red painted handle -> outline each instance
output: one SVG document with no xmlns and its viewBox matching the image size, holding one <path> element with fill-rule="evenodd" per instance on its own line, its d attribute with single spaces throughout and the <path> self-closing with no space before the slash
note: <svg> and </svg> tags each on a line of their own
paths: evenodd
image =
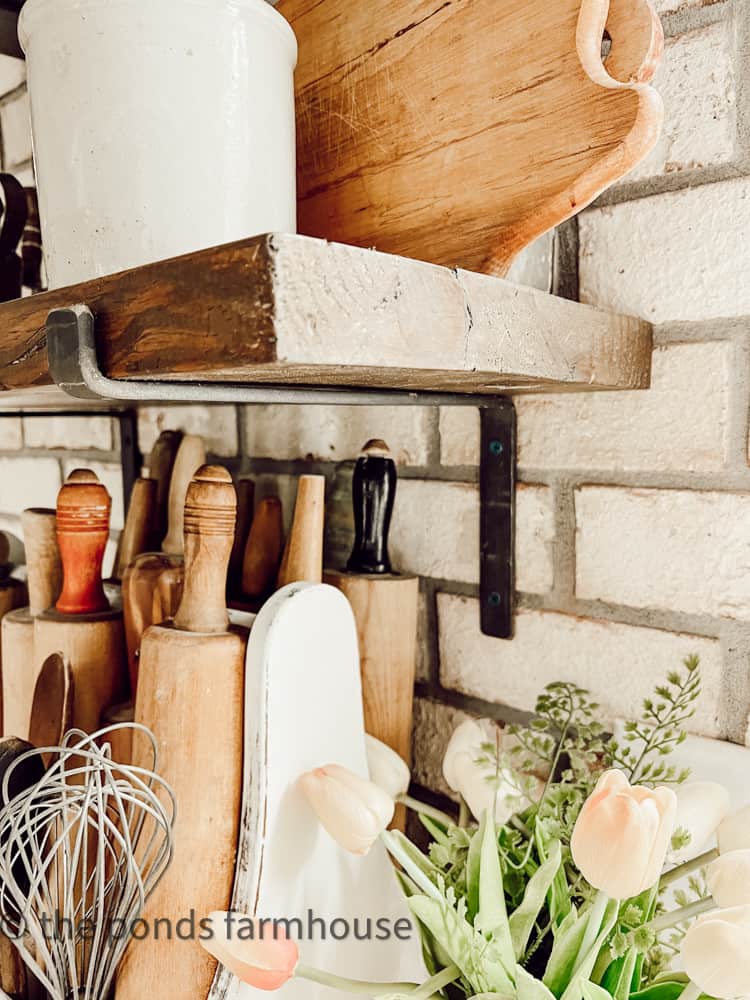
<svg viewBox="0 0 750 1000">
<path fill-rule="evenodd" d="M 102 577 L 102 566 L 109 530 L 111 500 L 107 491 L 92 471 L 85 469 L 72 471 L 58 495 L 57 508 L 57 535 L 63 569 L 63 587 L 55 609 L 62 614 L 91 614 L 108 610 L 110 606 L 103 588 Z"/>
</svg>

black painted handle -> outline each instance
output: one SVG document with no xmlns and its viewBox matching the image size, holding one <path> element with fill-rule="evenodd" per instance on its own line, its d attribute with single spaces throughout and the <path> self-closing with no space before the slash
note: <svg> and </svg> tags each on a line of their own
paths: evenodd
<svg viewBox="0 0 750 1000">
<path fill-rule="evenodd" d="M 392 572 L 388 549 L 388 539 L 397 485 L 396 466 L 385 443 L 374 439 L 366 445 L 356 464 L 353 480 L 353 506 L 355 525 L 355 543 L 347 565 L 348 572 L 370 575 L 384 575 Z"/>
</svg>

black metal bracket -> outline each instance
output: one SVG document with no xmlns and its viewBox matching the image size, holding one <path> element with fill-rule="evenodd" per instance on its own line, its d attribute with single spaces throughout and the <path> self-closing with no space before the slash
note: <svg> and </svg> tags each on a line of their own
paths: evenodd
<svg viewBox="0 0 750 1000">
<path fill-rule="evenodd" d="M 481 417 L 480 494 L 480 594 L 482 631 L 489 636 L 506 639 L 513 636 L 515 507 L 516 417 L 512 400 L 506 396 L 395 390 L 381 390 L 230 383 L 128 380 L 111 379 L 102 372 L 97 358 L 94 315 L 85 304 L 51 311 L 46 326 L 49 371 L 56 384 L 74 398 L 107 402 L 138 404 L 189 403 L 360 405 L 478 407 Z M 137 466 L 137 446 L 134 423 L 130 424 L 130 438 L 120 425 L 123 456 L 131 455 L 130 470 Z"/>
</svg>

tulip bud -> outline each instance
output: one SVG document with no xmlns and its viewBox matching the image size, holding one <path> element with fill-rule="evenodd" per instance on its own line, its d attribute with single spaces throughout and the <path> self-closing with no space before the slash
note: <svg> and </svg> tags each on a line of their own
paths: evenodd
<svg viewBox="0 0 750 1000">
<path fill-rule="evenodd" d="M 634 897 L 655 885 L 660 878 L 673 832 L 677 803 L 675 793 L 667 788 L 650 789 L 642 786 L 631 786 L 626 776 L 619 770 L 609 770 L 602 775 L 595 789 L 584 804 L 573 831 L 571 849 L 575 864 L 590 884 L 613 899 L 622 900 Z"/>
<path fill-rule="evenodd" d="M 707 886 L 718 907 L 727 908 L 750 905 L 750 849 L 727 852 L 711 863 L 707 871 Z"/>
<path fill-rule="evenodd" d="M 718 841 L 719 849 L 722 854 L 738 850 L 750 849 L 750 806 L 746 806 L 737 813 L 725 819 L 718 828 Z"/>
<path fill-rule="evenodd" d="M 706 995 L 722 1000 L 730 1000 L 747 994 L 750 987 L 750 906 L 747 905 L 709 912 L 698 918 L 690 927 L 682 943 L 681 953 L 686 972 L 694 984 Z"/>
<path fill-rule="evenodd" d="M 365 739 L 368 767 L 370 779 L 392 798 L 396 799 L 407 792 L 411 779 L 409 768 L 400 756 L 386 744 L 367 733 Z"/>
<path fill-rule="evenodd" d="M 475 818 L 480 821 L 485 810 L 495 807 L 495 823 L 504 824 L 517 812 L 540 798 L 544 789 L 544 782 L 539 776 L 523 774 L 510 767 L 498 767 L 497 754 L 508 754 L 517 743 L 517 738 L 503 732 L 491 719 L 466 720 L 453 733 L 443 759 L 443 774 L 450 788 L 461 795 Z M 491 753 L 487 750 L 488 745 L 496 749 Z"/>
<path fill-rule="evenodd" d="M 349 852 L 358 855 L 366 855 L 375 841 L 391 822 L 394 812 L 394 800 L 374 783 L 357 775 L 337 764 L 330 764 L 304 774 L 300 779 L 303 790 L 323 826 L 334 839 Z"/>
<path fill-rule="evenodd" d="M 203 947 L 242 982 L 259 989 L 269 991 L 278 989 L 292 977 L 299 960 L 298 946 L 294 941 L 288 939 L 282 927 L 270 921 L 263 921 L 240 914 L 215 911 L 211 913 L 202 924 L 208 934 L 199 938 Z"/>
<path fill-rule="evenodd" d="M 723 785 L 713 782 L 703 782 L 695 781 L 678 786 L 676 790 L 677 800 L 677 814 L 675 822 L 675 830 L 685 830 L 690 836 L 690 841 L 685 847 L 672 853 L 671 859 L 676 865 L 699 855 L 716 832 L 719 826 L 729 813 L 730 807 L 730 796 L 728 791 Z"/>
</svg>

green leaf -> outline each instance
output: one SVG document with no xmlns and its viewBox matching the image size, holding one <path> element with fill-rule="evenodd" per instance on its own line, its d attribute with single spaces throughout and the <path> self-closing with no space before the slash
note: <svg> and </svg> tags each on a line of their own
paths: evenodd
<svg viewBox="0 0 750 1000">
<path fill-rule="evenodd" d="M 604 988 L 589 981 L 581 983 L 581 995 L 584 1000 L 612 1000 L 610 993 Z"/>
<path fill-rule="evenodd" d="M 439 871 L 426 856 L 399 831 L 386 831 L 380 836 L 389 852 L 402 866 L 406 872 L 421 891 L 436 899 L 443 898 L 436 884 L 440 875 Z"/>
<path fill-rule="evenodd" d="M 653 985 L 644 990 L 631 995 L 630 1000 L 679 1000 L 687 984 L 683 981 L 676 981 L 673 980 Z"/>
<path fill-rule="evenodd" d="M 497 943 L 501 959 L 506 969 L 511 970 L 516 966 L 515 953 L 508 920 L 497 836 L 494 818 L 490 809 L 486 809 L 482 818 L 483 826 L 483 834 L 481 846 L 479 884 L 479 911 L 474 921 L 474 927 Z"/>
<path fill-rule="evenodd" d="M 585 914 L 580 917 L 573 910 L 560 926 L 554 942 L 553 948 L 546 969 L 543 981 L 556 997 L 561 997 L 572 975 L 579 952 L 582 946 L 588 920 Z"/>
<path fill-rule="evenodd" d="M 529 880 L 520 906 L 514 911 L 509 920 L 510 931 L 516 959 L 520 960 L 526 951 L 530 935 L 561 865 L 562 854 L 560 842 L 556 841 L 552 843 L 549 857 Z"/>
<path fill-rule="evenodd" d="M 577 1000 L 581 995 L 582 984 L 590 980 L 592 972 L 600 951 L 609 937 L 616 923 L 619 910 L 619 902 L 611 899 L 606 908 L 601 930 L 594 945 L 583 959 L 571 978 L 569 983 L 562 995 L 564 1000 Z M 590 917 L 592 910 L 585 916 Z"/>
<path fill-rule="evenodd" d="M 517 1000 L 555 1000 L 554 996 L 542 981 L 535 978 L 520 965 L 516 967 L 515 974 L 517 993 Z"/>
<path fill-rule="evenodd" d="M 465 979 L 469 982 L 475 992 L 496 992 L 514 994 L 515 988 L 493 941 L 487 941 L 467 923 L 445 899 L 436 900 L 423 896 L 414 896 L 407 901 L 413 914 L 427 929 L 449 958 L 451 964 L 457 965 Z"/>
</svg>

